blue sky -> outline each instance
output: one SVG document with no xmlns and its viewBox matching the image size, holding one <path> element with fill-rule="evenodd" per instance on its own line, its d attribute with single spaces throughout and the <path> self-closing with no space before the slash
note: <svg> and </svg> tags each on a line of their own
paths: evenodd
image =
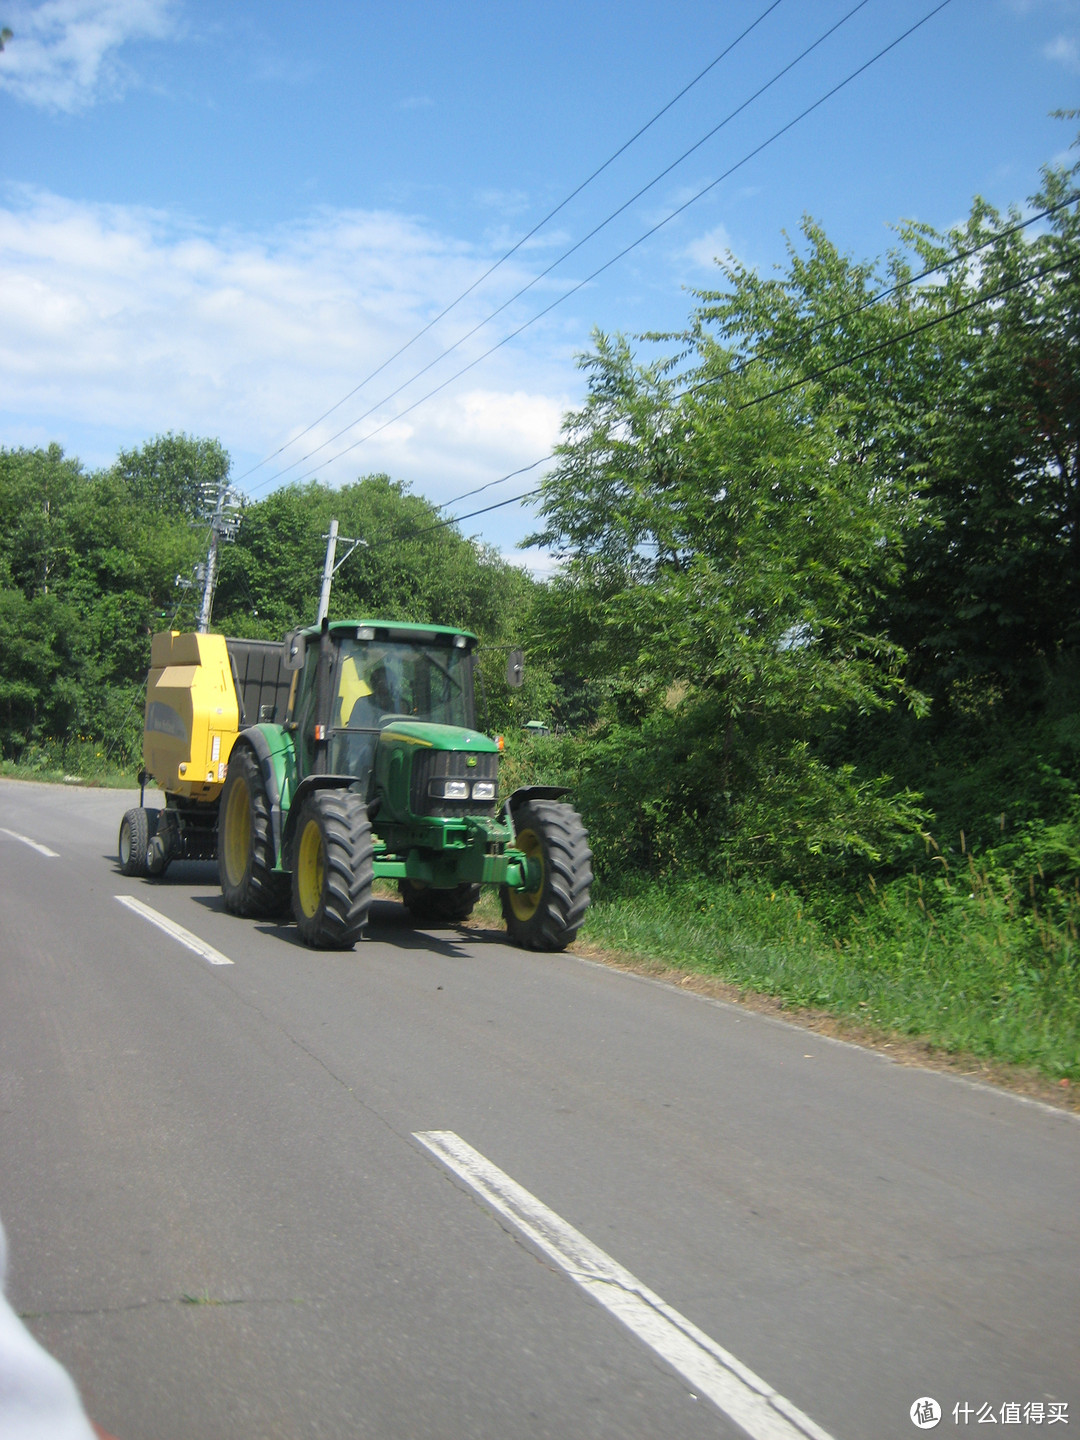
<svg viewBox="0 0 1080 1440">
<path fill-rule="evenodd" d="M 318 418 L 421 329 L 767 10 L 770 0 L 492 3 L 203 3 L 199 0 L 0 0 L 0 22 L 14 31 L 0 66 L 0 445 L 60 444 L 91 466 L 168 429 L 222 438 L 242 489 L 257 498 L 286 480 L 314 475 L 336 484 L 382 469 L 439 503 L 545 456 L 584 389 L 574 361 L 595 328 L 632 333 L 680 326 L 692 302 L 686 290 L 714 283 L 713 254 L 726 250 L 764 271 L 784 258 L 784 237 L 809 212 L 841 247 L 862 258 L 882 254 L 902 217 L 943 227 L 963 219 L 976 192 L 1001 207 L 1026 201 L 1043 162 L 1063 158 L 1077 126 L 1050 119 L 1050 110 L 1075 107 L 1080 89 L 1080 0 L 953 0 L 877 63 L 628 255 L 415 409 L 401 412 L 597 269 L 931 11 L 938 0 L 867 0 L 845 21 L 857 0 L 783 0 L 655 125 L 455 309 L 324 421 Z M 519 300 L 513 295 L 840 20 L 835 33 Z M 533 521 L 515 505 L 466 522 L 463 528 L 509 553 Z M 532 487 L 529 476 L 456 508 L 459 513 Z M 508 299 L 507 309 L 442 361 L 439 354 Z M 301 458 L 370 409 L 373 414 L 305 460 Z M 271 464 L 252 467 L 299 435 Z"/>
</svg>

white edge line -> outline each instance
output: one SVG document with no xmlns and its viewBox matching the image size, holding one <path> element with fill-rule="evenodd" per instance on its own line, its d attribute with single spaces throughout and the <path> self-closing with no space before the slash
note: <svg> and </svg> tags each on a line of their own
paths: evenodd
<svg viewBox="0 0 1080 1440">
<path fill-rule="evenodd" d="M 0 832 L 24 844 L 46 857 L 51 858 L 60 858 L 58 853 L 45 845 L 17 832 L 0 826 Z"/>
<path fill-rule="evenodd" d="M 233 961 L 181 925 L 169 919 L 136 898 L 128 895 L 116 895 L 116 900 L 172 937 L 209 963 L 215 965 L 233 965 Z"/>
<path fill-rule="evenodd" d="M 877 1048 L 811 1029 L 791 1019 L 766 1014 L 735 1002 L 683 988 L 677 983 L 591 959 L 569 950 L 561 956 L 584 966 L 642 984 L 657 987 L 680 996 L 733 1014 L 741 1019 L 750 1019 L 805 1036 L 813 1036 L 814 1041 L 855 1052 L 877 1060 L 900 1071 L 935 1076 L 997 1098 L 1005 1098 L 1020 1104 L 1034 1107 L 1047 1115 L 1080 1123 L 1080 1113 L 1052 1105 L 1044 1101 L 945 1069 L 919 1064 L 905 1064 Z"/>
<path fill-rule="evenodd" d="M 428 1131 L 413 1135 L 448 1169 L 510 1223 L 677 1372 L 755 1440 L 832 1440 L 831 1436 L 752 1371 L 654 1293 L 615 1260 L 451 1131 Z"/>
</svg>

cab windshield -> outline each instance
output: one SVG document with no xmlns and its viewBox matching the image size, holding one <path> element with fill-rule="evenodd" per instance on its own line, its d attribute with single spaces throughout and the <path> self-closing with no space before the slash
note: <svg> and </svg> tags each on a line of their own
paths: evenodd
<svg viewBox="0 0 1080 1440">
<path fill-rule="evenodd" d="M 391 718 L 405 718 L 470 728 L 475 724 L 472 690 L 471 655 L 463 648 L 402 642 L 366 642 L 344 640 L 339 652 L 336 702 L 331 727 L 352 730 L 377 730 Z"/>
</svg>

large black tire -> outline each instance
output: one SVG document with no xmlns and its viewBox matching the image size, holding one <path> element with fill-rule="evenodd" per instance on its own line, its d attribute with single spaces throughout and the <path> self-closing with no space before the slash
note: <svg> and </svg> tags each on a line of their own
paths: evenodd
<svg viewBox="0 0 1080 1440">
<path fill-rule="evenodd" d="M 128 809 L 122 819 L 118 839 L 118 857 L 121 874 L 131 877 L 142 877 L 147 875 L 147 853 L 151 832 L 149 813 L 145 808 Z"/>
<path fill-rule="evenodd" d="M 481 888 L 479 884 L 463 883 L 450 890 L 433 888 L 407 880 L 399 881 L 399 892 L 406 908 L 414 919 L 421 922 L 434 923 L 460 923 L 470 916 L 479 898 Z"/>
<path fill-rule="evenodd" d="M 577 812 L 565 803 L 536 799 L 518 807 L 513 814 L 516 847 L 540 863 L 540 885 L 533 891 L 517 891 L 506 885 L 501 886 L 502 909 L 510 939 L 524 948 L 541 951 L 561 951 L 575 938 L 588 906 L 592 872 L 587 833 Z"/>
<path fill-rule="evenodd" d="M 249 918 L 263 918 L 287 912 L 289 893 L 289 877 L 273 870 L 274 859 L 269 800 L 257 757 L 246 744 L 235 747 L 230 756 L 218 816 L 218 861 L 220 882 L 226 908 L 232 913 Z"/>
<path fill-rule="evenodd" d="M 304 801 L 292 843 L 292 908 L 303 943 L 315 948 L 350 949 L 360 936 L 366 923 L 372 899 L 373 873 L 373 846 L 366 805 L 359 795 L 347 790 L 317 789 Z"/>
</svg>

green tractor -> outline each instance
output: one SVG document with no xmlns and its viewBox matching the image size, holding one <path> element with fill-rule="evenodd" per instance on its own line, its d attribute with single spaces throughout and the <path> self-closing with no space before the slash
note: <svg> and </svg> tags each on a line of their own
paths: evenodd
<svg viewBox="0 0 1080 1440">
<path fill-rule="evenodd" d="M 404 904 L 419 922 L 461 921 L 469 915 L 484 884 L 499 885 L 509 937 L 527 949 L 560 951 L 575 937 L 588 905 L 592 871 L 588 838 L 580 818 L 557 787 L 528 786 L 498 803 L 499 742 L 476 730 L 474 672 L 477 637 L 449 627 L 378 621 L 325 622 L 287 635 L 281 665 L 292 678 L 284 718 L 240 726 L 232 743 L 218 805 L 217 856 L 225 905 L 235 915 L 265 917 L 291 912 L 306 945 L 349 949 L 365 929 L 375 878 L 396 880 Z"/>
</svg>

